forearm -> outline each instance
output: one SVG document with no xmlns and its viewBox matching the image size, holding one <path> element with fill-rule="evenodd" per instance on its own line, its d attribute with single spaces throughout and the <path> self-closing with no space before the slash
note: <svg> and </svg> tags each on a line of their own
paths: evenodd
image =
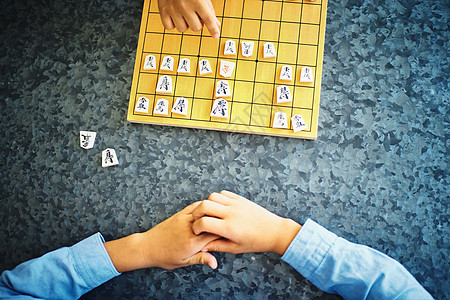
<svg viewBox="0 0 450 300">
<path fill-rule="evenodd" d="M 285 218 L 281 218 L 281 219 L 278 225 L 278 228 L 275 233 L 274 240 L 274 245 L 271 251 L 280 254 L 278 255 L 283 255 L 286 251 L 289 246 L 300 230 L 302 226 L 290 219 Z"/>
<path fill-rule="evenodd" d="M 294 239 L 282 258 L 320 289 L 332 293 L 337 293 L 347 299 L 391 299 L 395 298 L 404 299 L 411 295 L 415 299 L 433 299 L 401 264 L 389 257 L 369 247 L 352 243 L 338 237 L 312 221 L 308 220 Z"/>
<path fill-rule="evenodd" d="M 65 247 L 46 254 L 38 258 L 22 263 L 12 270 L 3 272 L 0 277 L 0 298 L 19 297 L 26 295 L 37 298 L 49 299 L 50 298 L 78 298 L 85 293 L 116 276 L 120 275 L 114 267 L 103 245 L 103 237 L 98 233 L 70 247 Z"/>
<path fill-rule="evenodd" d="M 110 258 L 118 272 L 125 272 L 134 270 L 139 269 L 151 267 L 151 263 L 150 263 L 144 258 L 146 257 L 142 249 L 142 243 L 144 242 L 145 236 L 144 238 L 145 233 L 137 233 L 115 240 L 109 241 L 104 243 L 105 248 L 108 253 Z"/>
</svg>

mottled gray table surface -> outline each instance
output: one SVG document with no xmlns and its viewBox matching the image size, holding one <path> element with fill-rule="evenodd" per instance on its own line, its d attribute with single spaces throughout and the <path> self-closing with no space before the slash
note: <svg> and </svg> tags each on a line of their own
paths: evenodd
<svg viewBox="0 0 450 300">
<path fill-rule="evenodd" d="M 210 192 L 228 189 L 244 195 L 274 212 L 301 222 L 311 218 L 351 241 L 369 245 L 400 261 L 437 299 L 449 298 L 449 182 L 448 149 L 449 121 L 449 1 L 330 1 L 328 13 L 318 139 L 314 141 L 127 123 L 126 116 L 143 2 L 139 1 L 3 1 L 0 13 L 0 105 L 1 113 L 0 174 L 1 186 L 0 271 L 59 247 L 69 245 L 100 230 L 108 240 L 148 229 L 193 201 L 207 197 Z M 320 291 L 274 254 L 217 254 L 220 266 L 217 270 L 196 266 L 171 271 L 152 269 L 131 272 L 116 278 L 87 294 L 85 298 L 156 298 L 163 299 L 268 298 L 323 299 L 337 297 Z M 110 168 L 101 168 L 101 151 L 108 147 L 116 148 L 121 165 Z M 98 131 L 97 142 L 92 150 L 79 148 L 79 130 Z"/>
</svg>

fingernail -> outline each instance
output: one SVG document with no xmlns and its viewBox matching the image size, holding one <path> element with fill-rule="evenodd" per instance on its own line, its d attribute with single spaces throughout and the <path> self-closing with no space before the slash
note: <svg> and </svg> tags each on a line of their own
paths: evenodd
<svg viewBox="0 0 450 300">
<path fill-rule="evenodd" d="M 214 40 L 215 39 L 218 39 L 220 35 L 218 34 L 220 33 L 217 33 L 212 36 Z"/>
</svg>

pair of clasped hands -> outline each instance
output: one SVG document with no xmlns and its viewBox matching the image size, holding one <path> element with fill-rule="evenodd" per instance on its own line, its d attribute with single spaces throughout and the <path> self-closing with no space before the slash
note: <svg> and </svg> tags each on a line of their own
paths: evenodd
<svg viewBox="0 0 450 300">
<path fill-rule="evenodd" d="M 292 220 L 280 217 L 239 195 L 226 191 L 218 193 L 213 193 L 205 200 L 193 203 L 171 217 L 145 232 L 133 234 L 124 238 L 107 242 L 104 245 L 114 265 L 119 272 L 129 271 L 143 268 L 156 267 L 171 269 L 197 264 L 209 265 L 214 270 L 218 265 L 216 258 L 209 252 L 224 252 L 237 253 L 270 251 L 282 255 L 302 227 Z"/>
</svg>

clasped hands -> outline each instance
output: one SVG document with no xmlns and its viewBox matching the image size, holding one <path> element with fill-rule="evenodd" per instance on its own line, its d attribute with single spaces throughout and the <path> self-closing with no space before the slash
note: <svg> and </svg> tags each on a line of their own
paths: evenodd
<svg viewBox="0 0 450 300">
<path fill-rule="evenodd" d="M 104 243 L 105 247 L 119 273 L 141 268 L 156 267 L 170 269 L 197 264 L 209 265 L 213 269 L 217 268 L 217 259 L 209 252 L 224 252 L 237 253 L 270 251 L 282 255 L 302 226 L 292 220 L 280 217 L 243 197 L 227 191 L 223 191 L 219 193 L 213 193 L 205 200 L 193 203 L 171 217 L 147 231 L 131 235 L 121 239 Z"/>
</svg>

